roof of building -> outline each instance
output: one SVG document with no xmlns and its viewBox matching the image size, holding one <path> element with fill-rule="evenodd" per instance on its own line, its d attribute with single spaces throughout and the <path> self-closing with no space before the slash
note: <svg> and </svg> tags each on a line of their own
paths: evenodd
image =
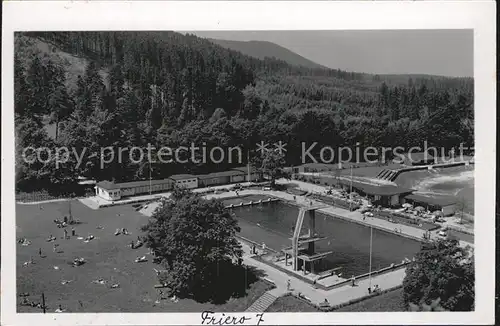
<svg viewBox="0 0 500 326">
<path fill-rule="evenodd" d="M 207 179 L 215 178 L 220 177 L 236 176 L 241 175 L 245 175 L 245 172 L 243 171 L 235 170 L 232 170 L 228 171 L 216 172 L 212 173 L 203 175 L 199 175 L 198 178 L 202 180 Z"/>
<path fill-rule="evenodd" d="M 389 196 L 401 194 L 406 194 L 410 193 L 414 191 L 413 189 L 405 188 L 397 186 L 389 185 L 380 185 L 370 184 L 354 181 L 352 183 L 352 187 L 360 190 L 369 195 Z M 348 180 L 340 180 L 341 183 L 345 185 L 350 185 L 352 181 Z"/>
<path fill-rule="evenodd" d="M 413 201 L 418 203 L 422 203 L 441 207 L 444 206 L 452 205 L 456 203 L 456 199 L 449 197 L 440 196 L 434 197 L 430 197 L 417 194 L 411 194 L 405 197 L 405 198 Z"/>
<path fill-rule="evenodd" d="M 301 167 L 313 168 L 320 169 L 338 169 L 339 165 L 337 164 L 316 163 L 304 163 L 306 164 L 302 164 Z"/>
<path fill-rule="evenodd" d="M 97 183 L 96 186 L 106 190 L 112 190 L 121 188 L 118 185 L 111 181 L 104 180 Z"/>
<path fill-rule="evenodd" d="M 178 174 L 170 176 L 170 179 L 178 181 L 177 180 L 191 179 L 196 178 L 197 178 L 197 176 L 189 174 Z"/>
<path fill-rule="evenodd" d="M 148 180 L 144 180 L 128 182 L 120 183 L 116 184 L 122 189 L 127 188 L 132 188 L 144 186 L 155 185 L 167 183 L 171 183 L 174 181 L 170 179 L 163 179 L 161 180 L 151 180 L 151 182 Z"/>
<path fill-rule="evenodd" d="M 233 168 L 232 170 L 243 172 L 246 174 L 248 173 L 248 167 L 244 166 L 245 167 L 241 167 Z M 250 172 L 252 173 L 256 173 L 258 172 L 256 168 L 252 166 L 250 168 Z"/>
<path fill-rule="evenodd" d="M 405 158 L 407 158 L 411 160 L 412 161 L 417 161 L 415 162 L 423 161 L 434 160 L 434 156 L 426 152 L 410 152 L 412 153 L 407 153 L 403 154 Z"/>
</svg>

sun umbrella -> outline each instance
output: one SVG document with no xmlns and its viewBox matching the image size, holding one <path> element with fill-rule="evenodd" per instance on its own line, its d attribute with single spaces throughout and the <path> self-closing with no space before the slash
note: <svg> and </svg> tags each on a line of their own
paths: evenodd
<svg viewBox="0 0 500 326">
<path fill-rule="evenodd" d="M 404 208 L 411 208 L 412 206 L 412 205 L 408 203 L 405 203 L 401 206 Z"/>
</svg>

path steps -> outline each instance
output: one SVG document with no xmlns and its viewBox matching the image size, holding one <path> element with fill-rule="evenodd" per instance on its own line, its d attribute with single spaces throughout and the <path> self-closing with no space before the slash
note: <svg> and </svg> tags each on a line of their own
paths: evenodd
<svg viewBox="0 0 500 326">
<path fill-rule="evenodd" d="M 246 311 L 247 312 L 263 312 L 273 304 L 277 298 L 277 297 L 268 292 L 266 292 L 251 305 Z"/>
</svg>

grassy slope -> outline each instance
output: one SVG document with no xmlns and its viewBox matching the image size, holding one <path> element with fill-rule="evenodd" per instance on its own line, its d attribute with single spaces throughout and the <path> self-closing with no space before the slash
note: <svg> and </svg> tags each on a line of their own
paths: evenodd
<svg viewBox="0 0 500 326">
<path fill-rule="evenodd" d="M 28 69 L 35 55 L 43 61 L 50 60 L 57 65 L 63 68 L 66 73 L 66 86 L 70 94 L 76 90 L 78 76 L 83 76 L 89 60 L 85 58 L 76 56 L 63 51 L 52 44 L 39 39 L 19 34 L 16 34 L 15 41 L 15 49 L 16 53 L 21 59 L 26 69 Z M 55 136 L 55 124 L 48 123 L 48 119 L 45 119 L 44 123 L 48 136 L 54 138 Z M 108 75 L 108 68 L 104 68 L 99 71 L 105 85 L 107 85 Z"/>
<path fill-rule="evenodd" d="M 76 89 L 76 84 L 78 76 L 83 76 L 89 60 L 85 58 L 76 56 L 63 51 L 56 46 L 43 40 L 19 34 L 17 34 L 15 38 L 15 51 L 20 57 L 26 68 L 28 68 L 34 55 L 38 56 L 40 59 L 45 60 L 49 59 L 56 64 L 64 68 L 66 72 L 66 85 L 70 93 Z M 108 69 L 104 68 L 100 70 L 100 74 L 104 82 L 107 83 Z"/>
</svg>

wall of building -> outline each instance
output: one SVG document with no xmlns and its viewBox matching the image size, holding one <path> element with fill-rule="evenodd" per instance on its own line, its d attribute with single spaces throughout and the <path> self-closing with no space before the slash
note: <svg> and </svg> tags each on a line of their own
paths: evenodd
<svg viewBox="0 0 500 326">
<path fill-rule="evenodd" d="M 442 209 L 443 215 L 446 216 L 454 215 L 455 213 L 455 205 L 446 205 L 448 206 L 443 206 Z"/>
<path fill-rule="evenodd" d="M 162 192 L 171 190 L 173 187 L 173 181 L 165 181 L 164 183 L 158 184 L 152 184 L 151 187 L 151 191 L 149 185 L 141 185 L 141 186 L 121 188 L 122 194 L 122 196 L 131 196 L 145 194 L 149 194 L 150 191 L 154 193 L 155 192 Z"/>
<path fill-rule="evenodd" d="M 215 177 L 207 179 L 200 179 L 198 182 L 199 186 L 212 186 L 228 184 L 231 182 L 229 176 L 217 176 L 219 177 Z"/>
<path fill-rule="evenodd" d="M 115 200 L 119 200 L 121 197 L 121 193 L 120 189 L 107 190 L 100 187 L 96 187 L 96 195 L 106 200 L 111 200 L 109 201 Z"/>
<path fill-rule="evenodd" d="M 196 178 L 192 178 L 190 179 L 175 180 L 175 184 L 180 187 L 184 187 L 190 189 L 197 188 L 198 186 L 198 179 Z"/>
<path fill-rule="evenodd" d="M 132 196 L 136 194 L 136 191 L 137 187 L 132 187 L 128 188 L 124 188 L 120 189 L 122 190 L 122 195 L 125 196 Z"/>
<path fill-rule="evenodd" d="M 245 180 L 245 176 L 243 175 L 234 175 L 236 176 L 231 176 L 231 182 L 233 183 L 240 182 L 244 182 Z"/>
<path fill-rule="evenodd" d="M 248 178 L 248 174 L 247 173 L 244 177 L 244 180 L 247 182 L 251 182 L 258 181 L 259 179 L 259 177 L 257 173 L 251 173 L 250 177 L 250 181 Z"/>
<path fill-rule="evenodd" d="M 399 206 L 400 204 L 400 196 L 398 195 L 393 195 L 392 197 L 391 195 L 390 201 L 390 205 L 393 206 Z"/>
<path fill-rule="evenodd" d="M 206 186 L 204 187 L 219 185 L 220 183 L 220 182 L 219 178 L 207 178 L 209 179 L 203 178 L 205 179 L 199 179 L 198 183 L 200 187 L 201 186 Z"/>
</svg>

